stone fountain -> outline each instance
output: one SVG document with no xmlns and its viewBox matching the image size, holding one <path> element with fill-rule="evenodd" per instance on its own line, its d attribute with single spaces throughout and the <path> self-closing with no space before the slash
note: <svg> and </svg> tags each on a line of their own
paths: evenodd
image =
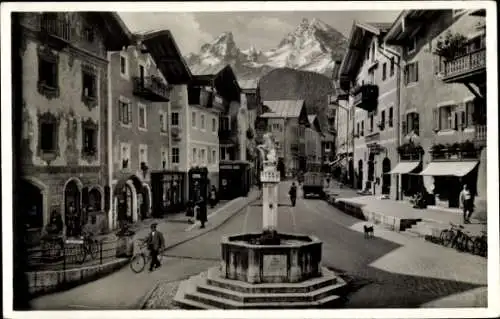
<svg viewBox="0 0 500 319">
<path fill-rule="evenodd" d="M 269 133 L 264 136 L 264 145 L 259 145 L 263 166 L 261 172 L 263 195 L 263 231 L 259 233 L 248 233 L 222 237 L 221 246 L 222 256 L 220 266 L 212 268 L 205 272 L 191 277 L 180 284 L 174 300 L 180 307 L 188 309 L 272 309 L 295 308 L 332 308 L 340 306 L 346 293 L 346 282 L 332 271 L 321 266 L 322 243 L 316 236 L 280 233 L 277 228 L 278 214 L 278 189 L 280 177 L 276 164 L 276 155 L 272 137 Z"/>
</svg>

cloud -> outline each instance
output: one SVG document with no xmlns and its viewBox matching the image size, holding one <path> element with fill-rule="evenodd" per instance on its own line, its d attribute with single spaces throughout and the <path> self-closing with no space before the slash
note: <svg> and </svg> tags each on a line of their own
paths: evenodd
<svg viewBox="0 0 500 319">
<path fill-rule="evenodd" d="M 252 31 L 258 31 L 275 32 L 279 33 L 284 34 L 293 30 L 294 26 L 291 25 L 278 18 L 274 17 L 267 17 L 261 16 L 250 20 L 252 21 L 247 24 L 247 28 Z"/>
<path fill-rule="evenodd" d="M 132 32 L 159 29 L 169 29 L 172 33 L 181 51 L 181 55 L 186 55 L 191 52 L 198 52 L 202 44 L 211 41 L 213 37 L 212 35 L 202 30 L 201 26 L 193 13 L 168 13 L 164 12 L 158 13 L 134 12 L 123 12 L 119 14 L 125 23 Z"/>
</svg>

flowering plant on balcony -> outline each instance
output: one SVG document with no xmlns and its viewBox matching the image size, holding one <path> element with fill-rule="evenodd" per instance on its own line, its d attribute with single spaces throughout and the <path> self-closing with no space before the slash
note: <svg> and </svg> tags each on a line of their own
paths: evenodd
<svg viewBox="0 0 500 319">
<path fill-rule="evenodd" d="M 436 48 L 434 53 L 442 57 L 446 60 L 451 60 L 458 56 L 463 54 L 468 40 L 465 36 L 459 33 L 453 33 L 449 31 L 443 36 L 439 37 L 436 43 Z"/>
</svg>

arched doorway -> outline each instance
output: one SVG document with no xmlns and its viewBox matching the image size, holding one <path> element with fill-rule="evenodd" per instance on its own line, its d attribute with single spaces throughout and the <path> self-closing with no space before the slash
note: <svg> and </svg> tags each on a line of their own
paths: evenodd
<svg viewBox="0 0 500 319">
<path fill-rule="evenodd" d="M 66 236 L 71 237 L 75 237 L 80 235 L 82 230 L 81 201 L 81 192 L 80 185 L 73 179 L 68 182 L 65 187 L 64 194 L 64 205 L 66 232 Z"/>
<path fill-rule="evenodd" d="M 30 200 L 25 200 L 19 201 L 22 219 L 24 222 L 26 229 L 30 232 L 36 230 L 36 231 L 40 230 L 43 226 L 44 212 L 44 199 L 43 194 L 41 189 L 32 183 L 26 180 L 22 180 L 20 187 L 20 194 L 25 198 Z"/>
<path fill-rule="evenodd" d="M 357 187 L 358 189 L 362 189 L 363 177 L 363 161 L 360 159 L 358 162 L 358 174 Z"/>
<path fill-rule="evenodd" d="M 391 175 L 387 173 L 389 173 L 391 169 L 391 163 L 390 159 L 386 157 L 386 158 L 383 159 L 382 166 L 382 173 L 383 171 L 382 178 L 382 194 L 388 194 L 390 193 L 391 181 Z"/>
</svg>

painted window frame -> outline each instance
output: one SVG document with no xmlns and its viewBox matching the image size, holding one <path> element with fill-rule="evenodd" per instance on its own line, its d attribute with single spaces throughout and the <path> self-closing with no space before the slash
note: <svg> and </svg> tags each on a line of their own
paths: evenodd
<svg viewBox="0 0 500 319">
<path fill-rule="evenodd" d="M 197 112 L 195 111 L 191 111 L 191 128 L 197 129 Z"/>
<path fill-rule="evenodd" d="M 147 123 L 147 109 L 146 104 L 140 103 L 138 103 L 138 129 L 141 131 L 147 131 L 148 127 Z M 144 123 L 141 123 L 141 109 L 144 110 Z M 143 126 L 141 125 L 144 124 Z"/>
<path fill-rule="evenodd" d="M 128 128 L 132 126 L 133 121 L 132 116 L 132 106 L 131 101 L 127 98 L 123 96 L 120 96 L 118 100 L 118 118 L 121 126 Z M 127 107 L 127 118 L 128 122 L 126 124 L 124 121 L 122 109 L 122 105 L 126 105 Z"/>
<path fill-rule="evenodd" d="M 174 127 L 180 127 L 180 113 L 176 111 L 172 112 L 171 113 L 171 126 Z M 174 123 L 174 120 L 175 118 L 177 123 Z"/>
<path fill-rule="evenodd" d="M 179 164 L 180 162 L 180 148 L 178 147 L 172 147 L 172 153 L 171 155 L 172 159 L 172 163 L 175 164 Z"/>
<path fill-rule="evenodd" d="M 129 58 L 127 52 L 122 51 L 120 52 L 119 65 L 119 70 L 121 78 L 128 80 L 130 79 L 130 63 Z M 124 66 L 125 71 L 123 74 L 122 69 L 122 59 L 125 61 Z"/>
</svg>

